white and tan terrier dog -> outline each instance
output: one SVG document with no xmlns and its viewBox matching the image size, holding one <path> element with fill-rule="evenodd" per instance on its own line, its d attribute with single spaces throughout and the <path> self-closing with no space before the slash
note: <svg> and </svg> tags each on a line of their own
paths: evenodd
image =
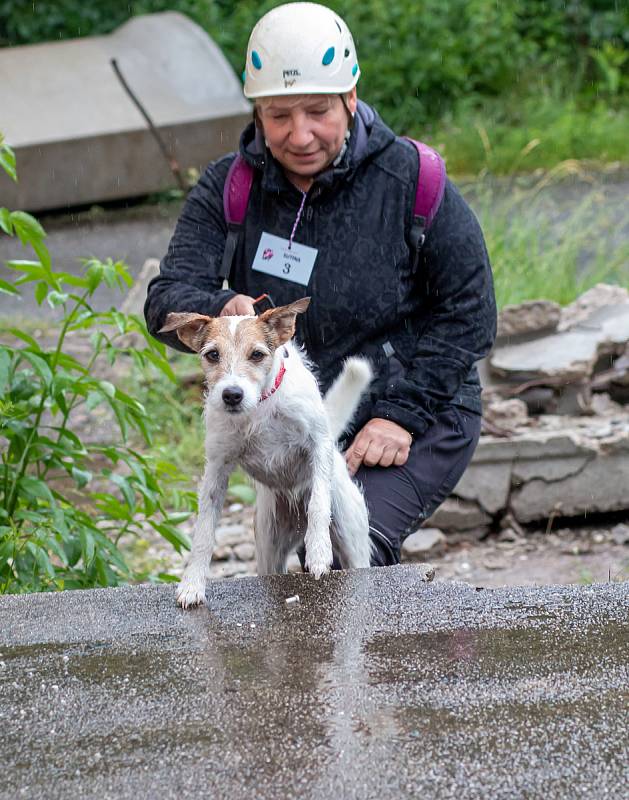
<svg viewBox="0 0 629 800">
<path fill-rule="evenodd" d="M 268 310 L 259 316 L 212 317 L 191 313 L 170 313 L 161 332 L 175 331 L 182 342 L 201 355 L 207 386 L 204 411 L 206 431 L 206 467 L 199 491 L 199 507 L 191 551 L 177 593 L 177 602 L 185 608 L 203 603 L 215 539 L 215 531 L 224 503 L 230 474 L 239 463 L 254 480 L 257 493 L 255 516 L 256 559 L 259 575 L 286 571 L 287 556 L 298 544 L 305 543 L 305 566 L 317 579 L 329 571 L 335 554 L 343 568 L 369 567 L 371 550 L 367 510 L 361 492 L 350 478 L 344 460 L 336 446 L 336 440 L 348 424 L 373 376 L 367 360 L 350 358 L 323 401 L 316 381 L 299 349 L 290 341 L 294 335 L 296 315 L 306 311 L 310 298 L 304 298 L 289 305 Z"/>
</svg>

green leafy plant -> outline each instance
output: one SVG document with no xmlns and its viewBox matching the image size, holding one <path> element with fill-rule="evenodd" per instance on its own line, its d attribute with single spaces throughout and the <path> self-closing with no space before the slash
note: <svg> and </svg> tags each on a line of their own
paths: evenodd
<svg viewBox="0 0 629 800">
<path fill-rule="evenodd" d="M 38 337 L 17 326 L 5 328 L 0 335 L 0 593 L 115 585 L 142 576 L 132 575 L 119 546 L 128 537 L 143 537 L 149 528 L 180 551 L 190 543 L 176 526 L 190 515 L 196 501 L 191 491 L 181 487 L 183 476 L 171 462 L 161 457 L 141 454 L 136 443 L 152 444 L 152 422 L 143 404 L 110 379 L 113 366 L 126 360 L 137 370 L 155 372 L 175 381 L 164 347 L 150 337 L 141 318 L 113 309 L 105 312 L 94 309 L 93 296 L 100 285 L 126 290 L 133 282 L 123 262 L 84 260 L 82 275 L 53 270 L 43 228 L 31 214 L 1 208 L 0 229 L 34 251 L 36 259 L 8 261 L 6 266 L 17 274 L 14 282 L 2 281 L 0 291 L 16 297 L 23 285 L 33 285 L 36 302 L 62 315 L 58 326 L 46 328 L 53 336 Z M 9 174 L 16 169 L 12 152 L 0 139 L 0 162 Z"/>
</svg>

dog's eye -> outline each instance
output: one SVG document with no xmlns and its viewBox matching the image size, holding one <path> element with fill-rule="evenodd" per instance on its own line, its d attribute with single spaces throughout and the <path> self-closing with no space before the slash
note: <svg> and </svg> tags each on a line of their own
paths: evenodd
<svg viewBox="0 0 629 800">
<path fill-rule="evenodd" d="M 205 353 L 204 357 L 208 362 L 213 363 L 218 363 L 220 359 L 219 351 L 216 349 L 212 349 Z"/>
<path fill-rule="evenodd" d="M 255 362 L 259 362 L 265 358 L 265 353 L 259 350 L 254 350 L 251 354 L 249 359 Z"/>
</svg>

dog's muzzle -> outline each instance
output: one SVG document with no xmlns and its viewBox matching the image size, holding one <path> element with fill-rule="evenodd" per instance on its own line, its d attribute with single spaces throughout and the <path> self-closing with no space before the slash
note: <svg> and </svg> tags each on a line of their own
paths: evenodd
<svg viewBox="0 0 629 800">
<path fill-rule="evenodd" d="M 244 391 L 240 388 L 235 386 L 233 387 L 227 387 L 223 390 L 222 395 L 223 402 L 229 411 L 237 411 L 242 402 L 244 395 Z"/>
</svg>

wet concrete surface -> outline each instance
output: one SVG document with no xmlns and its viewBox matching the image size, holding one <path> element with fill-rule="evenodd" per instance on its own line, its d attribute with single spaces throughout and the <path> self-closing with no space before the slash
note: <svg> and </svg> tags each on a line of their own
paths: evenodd
<svg viewBox="0 0 629 800">
<path fill-rule="evenodd" d="M 242 797 L 271 798 L 625 798 L 629 781 L 629 583 L 612 583 L 593 586 L 478 590 L 463 584 L 426 583 L 420 566 L 335 573 L 317 583 L 306 574 L 212 582 L 208 589 L 208 607 L 185 613 L 175 606 L 172 586 L 141 587 L 0 598 L 0 798 Z M 301 602 L 288 606 L 285 599 L 297 593 Z"/>
</svg>

